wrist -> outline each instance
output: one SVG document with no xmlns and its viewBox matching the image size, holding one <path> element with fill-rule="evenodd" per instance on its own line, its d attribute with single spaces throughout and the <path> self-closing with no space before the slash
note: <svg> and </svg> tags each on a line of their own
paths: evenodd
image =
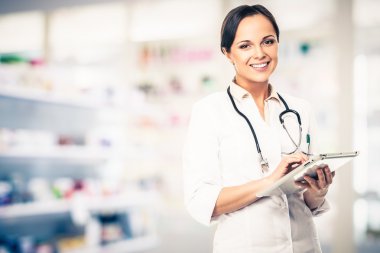
<svg viewBox="0 0 380 253">
<path fill-rule="evenodd" d="M 321 195 L 313 193 L 311 193 L 308 189 L 305 193 L 304 191 L 304 200 L 308 207 L 312 210 L 317 208 L 321 205 L 322 205 L 325 200 L 325 196 L 326 194 Z"/>
<path fill-rule="evenodd" d="M 324 204 L 326 200 L 326 198 L 323 198 L 322 200 L 317 203 L 317 205 L 313 206 L 309 206 L 309 209 L 313 212 L 321 208 Z"/>
<path fill-rule="evenodd" d="M 273 184 L 277 180 L 274 174 L 274 173 L 271 174 L 263 178 L 264 182 L 269 185 Z"/>
</svg>

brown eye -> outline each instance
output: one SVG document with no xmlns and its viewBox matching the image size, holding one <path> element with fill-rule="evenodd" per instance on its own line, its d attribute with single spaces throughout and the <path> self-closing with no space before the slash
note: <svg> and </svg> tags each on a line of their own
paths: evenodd
<svg viewBox="0 0 380 253">
<path fill-rule="evenodd" d="M 275 42 L 275 40 L 273 39 L 268 39 L 266 40 L 265 40 L 261 43 L 265 46 L 269 46 L 274 44 Z"/>
<path fill-rule="evenodd" d="M 239 46 L 240 49 L 244 49 L 248 48 L 249 45 L 247 44 L 243 44 Z"/>
</svg>

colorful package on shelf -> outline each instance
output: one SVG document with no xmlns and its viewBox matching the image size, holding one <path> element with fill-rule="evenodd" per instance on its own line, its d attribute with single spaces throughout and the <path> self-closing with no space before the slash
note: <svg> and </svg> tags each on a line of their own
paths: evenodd
<svg viewBox="0 0 380 253">
<path fill-rule="evenodd" d="M 28 190 L 30 193 L 34 201 L 41 201 L 41 202 L 54 200 L 54 196 L 51 190 L 51 187 L 49 182 L 46 178 L 37 177 L 31 179 L 28 184 Z"/>
<path fill-rule="evenodd" d="M 10 183 L 6 181 L 0 181 L 0 206 L 2 206 L 10 204 L 12 202 L 11 198 L 12 194 L 12 187 Z"/>
<path fill-rule="evenodd" d="M 58 248 L 59 252 L 63 252 L 73 250 L 81 249 L 86 247 L 86 244 L 85 237 L 81 235 L 81 236 L 68 237 L 59 239 L 57 243 Z"/>
<path fill-rule="evenodd" d="M 0 237 L 0 252 L 3 253 L 58 253 L 58 250 L 54 241 L 55 240 L 43 240 L 36 238 L 32 236 L 22 236 L 16 237 L 8 235 Z"/>
</svg>

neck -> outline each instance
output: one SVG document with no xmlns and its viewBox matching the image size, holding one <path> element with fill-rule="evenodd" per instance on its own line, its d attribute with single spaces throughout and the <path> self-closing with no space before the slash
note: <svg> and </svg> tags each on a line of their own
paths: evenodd
<svg viewBox="0 0 380 253">
<path fill-rule="evenodd" d="M 263 103 L 265 99 L 269 97 L 269 85 L 268 81 L 266 82 L 259 83 L 249 82 L 241 80 L 240 81 L 238 77 L 234 80 L 236 84 L 237 84 L 249 92 L 250 94 L 256 102 L 257 103 Z"/>
</svg>

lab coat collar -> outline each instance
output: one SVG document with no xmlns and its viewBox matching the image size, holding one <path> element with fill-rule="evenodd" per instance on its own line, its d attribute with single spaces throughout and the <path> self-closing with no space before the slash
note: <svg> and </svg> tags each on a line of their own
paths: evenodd
<svg viewBox="0 0 380 253">
<path fill-rule="evenodd" d="M 247 98 L 251 97 L 250 96 L 249 92 L 242 87 L 237 84 L 236 84 L 235 80 L 233 80 L 230 85 L 230 91 L 233 97 L 239 101 L 240 102 Z M 268 100 L 274 99 L 280 102 L 280 100 L 278 94 L 274 88 L 270 83 L 269 86 L 269 93 L 270 91 L 269 97 L 264 101 L 270 101 Z"/>
<path fill-rule="evenodd" d="M 274 87 L 270 84 L 269 85 L 269 94 L 268 98 L 264 101 L 267 101 L 271 99 L 276 99 L 279 103 L 280 101 L 280 99 L 277 92 Z"/>
</svg>

